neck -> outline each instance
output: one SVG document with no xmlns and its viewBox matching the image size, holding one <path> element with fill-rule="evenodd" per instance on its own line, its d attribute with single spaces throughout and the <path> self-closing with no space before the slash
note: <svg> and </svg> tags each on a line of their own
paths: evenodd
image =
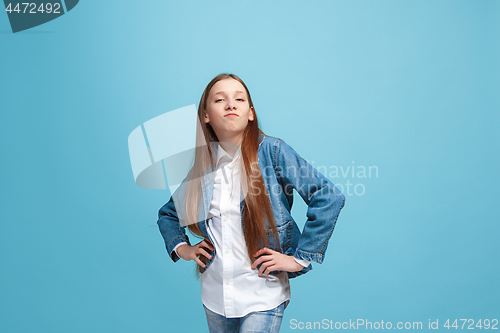
<svg viewBox="0 0 500 333">
<path fill-rule="evenodd" d="M 238 149 L 241 145 L 243 138 L 242 133 L 238 133 L 240 134 L 230 134 L 222 136 L 218 136 L 219 140 L 219 143 L 226 152 L 233 158 L 235 154 Z"/>
</svg>

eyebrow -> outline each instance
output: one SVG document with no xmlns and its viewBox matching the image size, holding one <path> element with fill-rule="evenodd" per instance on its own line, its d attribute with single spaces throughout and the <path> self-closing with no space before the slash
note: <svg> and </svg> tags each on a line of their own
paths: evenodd
<svg viewBox="0 0 500 333">
<path fill-rule="evenodd" d="M 224 93 L 225 92 L 221 91 L 216 93 L 212 96 L 216 96 L 215 95 Z M 242 91 L 235 91 L 236 93 L 240 93 L 244 94 L 244 92 Z"/>
</svg>

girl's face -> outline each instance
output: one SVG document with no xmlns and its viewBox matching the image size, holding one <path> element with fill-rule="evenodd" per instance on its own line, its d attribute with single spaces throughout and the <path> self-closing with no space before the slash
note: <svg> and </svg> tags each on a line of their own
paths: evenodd
<svg viewBox="0 0 500 333">
<path fill-rule="evenodd" d="M 249 121 L 253 121 L 254 117 L 253 112 L 253 107 L 249 106 L 248 98 L 244 86 L 237 80 L 229 78 L 217 82 L 210 90 L 206 106 L 206 112 L 204 118 L 204 123 L 210 123 L 220 141 L 233 141 L 229 139 L 242 135 Z"/>
</svg>

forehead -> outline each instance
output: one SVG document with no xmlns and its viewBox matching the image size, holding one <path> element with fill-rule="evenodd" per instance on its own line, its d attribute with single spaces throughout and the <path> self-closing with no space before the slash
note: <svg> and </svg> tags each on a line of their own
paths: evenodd
<svg viewBox="0 0 500 333">
<path fill-rule="evenodd" d="M 218 93 L 243 92 L 241 93 L 245 94 L 245 89 L 243 85 L 238 81 L 234 79 L 230 78 L 228 79 L 224 79 L 220 81 L 219 81 L 212 87 L 210 91 L 210 95 L 212 96 Z"/>
</svg>

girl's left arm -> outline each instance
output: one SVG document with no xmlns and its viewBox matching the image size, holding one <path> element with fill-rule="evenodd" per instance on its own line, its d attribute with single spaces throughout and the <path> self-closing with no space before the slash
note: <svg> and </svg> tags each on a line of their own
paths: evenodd
<svg viewBox="0 0 500 333">
<path fill-rule="evenodd" d="M 342 193 L 333 183 L 299 155 L 295 150 L 279 138 L 273 149 L 273 156 L 278 178 L 285 192 L 292 196 L 294 188 L 308 206 L 307 211 L 307 220 L 301 235 L 298 241 L 298 245 L 293 254 L 295 258 L 322 263 L 324 259 L 324 255 L 330 238 L 341 210 L 344 206 L 345 202 L 345 197 Z"/>
</svg>

